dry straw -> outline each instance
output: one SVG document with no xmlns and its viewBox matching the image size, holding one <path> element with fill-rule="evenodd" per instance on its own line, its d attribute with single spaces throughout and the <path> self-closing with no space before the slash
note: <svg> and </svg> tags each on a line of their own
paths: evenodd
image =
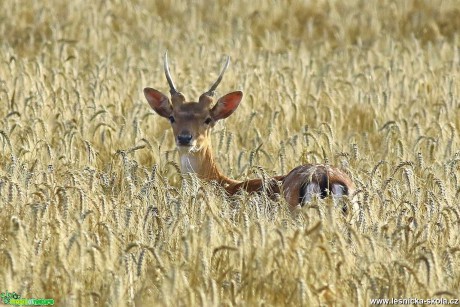
<svg viewBox="0 0 460 307">
<path fill-rule="evenodd" d="M 0 228 L 0 291 L 15 291 L 23 297 L 53 298 L 58 306 L 211 305 L 368 305 L 371 298 L 410 297 L 425 298 L 437 297 L 458 298 L 460 213 L 458 206 L 459 186 L 460 64 L 458 4 L 455 0 L 439 1 L 261 1 L 216 1 L 209 3 L 178 1 L 107 1 L 102 5 L 96 1 L 79 0 L 68 3 L 51 0 L 33 2 L 20 0 L 0 3 L 0 123 L 0 207 L 3 217 Z M 143 98 L 141 89 L 149 85 L 163 91 L 167 89 L 160 61 L 166 48 L 172 56 L 171 67 L 180 90 L 193 102 L 215 76 L 215 64 L 225 53 L 231 56 L 232 64 L 217 96 L 232 90 L 242 90 L 245 98 L 233 116 L 215 127 L 212 137 L 217 161 L 225 173 L 235 178 L 259 177 L 264 180 L 306 162 L 339 164 L 355 181 L 358 191 L 344 204 L 355 209 L 344 215 L 338 202 L 317 199 L 290 215 L 283 200 L 242 193 L 230 199 L 217 185 L 202 182 L 195 176 L 181 176 L 169 124 L 153 113 Z"/>
</svg>

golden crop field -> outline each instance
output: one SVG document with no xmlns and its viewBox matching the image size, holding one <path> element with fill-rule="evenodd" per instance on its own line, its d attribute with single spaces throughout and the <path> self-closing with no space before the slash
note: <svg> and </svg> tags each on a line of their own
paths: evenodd
<svg viewBox="0 0 460 307">
<path fill-rule="evenodd" d="M 0 212 L 0 292 L 15 292 L 23 298 L 50 298 L 59 306 L 368 306 L 374 298 L 460 299 L 460 6 L 458 0 L 344 1 L 335 0 L 173 1 L 5 0 L 0 2 Z M 291 216 L 284 199 L 273 200 L 262 194 L 227 197 L 221 188 L 181 174 L 170 124 L 151 110 L 142 93 L 145 86 L 168 92 L 163 70 L 163 55 L 167 49 L 176 86 L 192 102 L 216 79 L 226 54 L 232 62 L 218 90 L 218 97 L 236 89 L 245 93 L 237 112 L 213 129 L 214 152 L 221 170 L 233 179 L 245 179 L 285 173 L 304 162 L 331 163 L 349 173 L 358 188 L 353 197 L 360 210 L 344 216 L 329 199 L 315 200 Z"/>
</svg>

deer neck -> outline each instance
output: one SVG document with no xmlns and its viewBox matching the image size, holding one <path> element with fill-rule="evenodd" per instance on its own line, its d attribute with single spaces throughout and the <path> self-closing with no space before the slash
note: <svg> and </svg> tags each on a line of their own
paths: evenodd
<svg viewBox="0 0 460 307">
<path fill-rule="evenodd" d="M 239 183 L 239 182 L 231 179 L 222 174 L 219 170 L 215 162 L 214 158 L 210 144 L 206 144 L 198 149 L 190 151 L 191 150 L 179 150 L 180 156 L 180 167 L 183 174 L 191 173 L 195 173 L 199 178 L 208 181 L 215 181 L 225 187 Z"/>
</svg>

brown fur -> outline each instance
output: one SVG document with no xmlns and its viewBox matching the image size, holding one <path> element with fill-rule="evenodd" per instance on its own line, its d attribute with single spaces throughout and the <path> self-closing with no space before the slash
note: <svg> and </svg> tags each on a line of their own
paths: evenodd
<svg viewBox="0 0 460 307">
<path fill-rule="evenodd" d="M 244 190 L 250 193 L 258 192 L 262 192 L 264 189 L 264 184 L 262 179 L 252 179 L 245 181 L 236 183 L 225 188 L 228 194 L 232 195 L 236 193 L 241 190 Z M 275 176 L 266 180 L 265 192 L 269 194 L 269 196 L 273 198 L 275 194 L 281 194 L 280 184 L 286 176 Z"/>
<path fill-rule="evenodd" d="M 331 166 L 320 164 L 315 165 L 311 164 L 306 164 L 295 168 L 285 176 L 282 186 L 286 201 L 292 206 L 297 206 L 303 197 L 302 192 L 303 188 L 310 183 L 316 183 L 320 186 L 321 192 L 321 196 L 323 199 L 331 188 L 332 184 L 339 184 L 345 186 L 345 194 L 349 195 L 353 193 L 354 189 L 354 185 L 349 176 L 339 169 Z"/>
</svg>

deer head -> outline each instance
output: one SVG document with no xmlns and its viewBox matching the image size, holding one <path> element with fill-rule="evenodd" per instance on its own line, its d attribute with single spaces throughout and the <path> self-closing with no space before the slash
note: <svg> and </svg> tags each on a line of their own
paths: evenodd
<svg viewBox="0 0 460 307">
<path fill-rule="evenodd" d="M 226 70 L 229 64 L 229 58 L 228 56 L 219 76 L 208 91 L 202 94 L 199 98 L 198 102 L 186 102 L 184 95 L 177 90 L 171 76 L 168 63 L 167 53 L 165 53 L 164 62 L 164 69 L 166 78 L 170 88 L 171 99 L 164 94 L 156 89 L 148 88 L 144 88 L 144 94 L 149 104 L 157 114 L 165 118 L 169 119 L 172 127 L 177 147 L 182 150 L 197 151 L 209 144 L 210 136 L 210 131 L 217 121 L 224 119 L 231 115 L 237 108 L 244 94 L 240 91 L 231 92 L 219 98 L 215 104 L 214 101 L 215 90 L 221 81 Z"/>
</svg>

